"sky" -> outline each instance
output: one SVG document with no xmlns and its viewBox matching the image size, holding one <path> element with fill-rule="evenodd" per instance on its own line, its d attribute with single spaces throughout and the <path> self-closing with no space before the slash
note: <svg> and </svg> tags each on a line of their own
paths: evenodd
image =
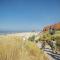
<svg viewBox="0 0 60 60">
<path fill-rule="evenodd" d="M 33 29 L 37 31 L 42 30 L 44 26 L 45 26 L 56 23 L 60 22 L 60 0 L 0 0 L 0 31 L 32 31 Z"/>
</svg>

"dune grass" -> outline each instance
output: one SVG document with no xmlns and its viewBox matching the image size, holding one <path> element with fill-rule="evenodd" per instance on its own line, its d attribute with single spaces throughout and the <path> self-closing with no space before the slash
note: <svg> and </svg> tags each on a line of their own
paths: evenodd
<svg viewBox="0 0 60 60">
<path fill-rule="evenodd" d="M 16 36 L 0 36 L 0 60 L 48 60 L 48 59 L 40 49 L 38 48 L 37 47 L 33 42 L 27 41 L 22 41 L 24 40 L 20 37 Z"/>
</svg>

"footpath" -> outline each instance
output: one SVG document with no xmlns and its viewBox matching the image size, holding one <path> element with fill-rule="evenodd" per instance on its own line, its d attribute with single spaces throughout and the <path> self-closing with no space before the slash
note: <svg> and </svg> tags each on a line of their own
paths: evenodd
<svg viewBox="0 0 60 60">
<path fill-rule="evenodd" d="M 44 50 L 43 50 L 45 55 L 50 59 L 48 60 L 60 60 L 60 52 L 56 53 L 53 53 L 50 46 L 48 45 L 46 45 Z M 40 49 L 40 45 L 39 47 L 40 44 L 37 44 L 37 45 Z"/>
<path fill-rule="evenodd" d="M 60 60 L 60 53 L 53 53 L 50 47 L 51 46 L 46 45 L 45 49 L 44 50 L 45 55 L 47 55 L 49 59 L 50 60 Z"/>
</svg>

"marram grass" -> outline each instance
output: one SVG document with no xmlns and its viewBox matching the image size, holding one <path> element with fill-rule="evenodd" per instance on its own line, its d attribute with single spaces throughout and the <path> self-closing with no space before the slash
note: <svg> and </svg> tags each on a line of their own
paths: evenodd
<svg viewBox="0 0 60 60">
<path fill-rule="evenodd" d="M 48 59 L 40 49 L 38 48 L 37 47 L 35 44 L 29 41 L 22 41 L 24 40 L 20 37 L 16 36 L 0 36 L 0 60 L 48 60 Z"/>
</svg>

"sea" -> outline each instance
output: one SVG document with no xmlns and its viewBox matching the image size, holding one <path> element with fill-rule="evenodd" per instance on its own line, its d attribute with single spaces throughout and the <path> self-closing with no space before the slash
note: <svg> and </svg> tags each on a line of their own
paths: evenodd
<svg viewBox="0 0 60 60">
<path fill-rule="evenodd" d="M 0 35 L 4 35 L 11 34 L 18 33 L 29 32 L 33 32 L 31 31 L 0 31 Z"/>
</svg>

